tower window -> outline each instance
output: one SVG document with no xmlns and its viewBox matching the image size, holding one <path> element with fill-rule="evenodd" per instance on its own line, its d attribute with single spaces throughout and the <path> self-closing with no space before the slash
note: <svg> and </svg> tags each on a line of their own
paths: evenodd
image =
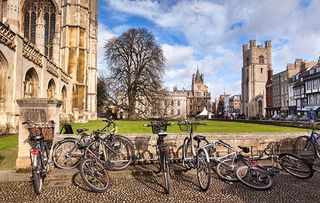
<svg viewBox="0 0 320 203">
<path fill-rule="evenodd" d="M 260 72 L 263 73 L 263 68 L 262 69 L 261 67 Z"/>
<path fill-rule="evenodd" d="M 259 64 L 264 64 L 264 58 L 261 54 L 261 56 L 259 56 Z"/>
</svg>

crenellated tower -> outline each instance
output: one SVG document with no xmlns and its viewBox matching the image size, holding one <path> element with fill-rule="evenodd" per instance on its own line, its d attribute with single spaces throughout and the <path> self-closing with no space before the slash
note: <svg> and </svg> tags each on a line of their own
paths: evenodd
<svg viewBox="0 0 320 203">
<path fill-rule="evenodd" d="M 258 115 L 265 115 L 266 101 L 266 85 L 268 78 L 268 74 L 272 69 L 272 48 L 270 40 L 265 41 L 265 45 L 256 45 L 256 40 L 250 40 L 249 45 L 247 44 L 243 45 L 243 56 L 242 79 L 242 102 L 241 113 L 245 114 L 248 117 L 254 117 Z"/>
</svg>

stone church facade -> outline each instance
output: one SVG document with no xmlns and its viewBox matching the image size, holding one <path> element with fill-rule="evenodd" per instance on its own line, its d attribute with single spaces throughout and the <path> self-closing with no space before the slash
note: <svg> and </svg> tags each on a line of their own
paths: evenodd
<svg viewBox="0 0 320 203">
<path fill-rule="evenodd" d="M 19 115 L 19 108 L 15 100 L 26 98 L 49 98 L 62 100 L 61 116 L 79 121 L 83 121 L 96 118 L 96 100 L 97 44 L 97 0 L 0 0 L 0 124 L 9 123 L 15 126 Z"/>
<path fill-rule="evenodd" d="M 187 110 L 186 109 L 188 118 L 189 117 L 193 117 L 197 115 L 205 108 L 210 112 L 212 111 L 211 98 L 210 92 L 208 90 L 208 86 L 205 84 L 204 79 L 204 75 L 199 73 L 199 72 L 198 68 L 196 74 L 192 74 L 192 82 L 191 91 L 188 92 L 187 99 L 187 106 L 186 104 Z"/>
<path fill-rule="evenodd" d="M 242 87 L 241 110 L 241 114 L 243 114 L 247 117 L 265 116 L 266 112 L 265 108 L 267 107 L 266 86 L 268 79 L 268 74 L 272 69 L 272 48 L 270 40 L 265 41 L 265 46 L 257 45 L 255 40 L 250 40 L 250 44 L 243 45 L 243 56 L 242 79 Z"/>
</svg>

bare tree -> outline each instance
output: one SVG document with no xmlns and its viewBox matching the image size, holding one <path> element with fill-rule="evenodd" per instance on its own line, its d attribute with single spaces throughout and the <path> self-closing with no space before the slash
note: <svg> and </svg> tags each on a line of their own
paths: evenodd
<svg viewBox="0 0 320 203">
<path fill-rule="evenodd" d="M 163 93 L 162 82 L 162 77 L 164 72 L 165 60 L 161 47 L 158 45 L 151 32 L 146 29 L 142 28 L 137 29 L 131 28 L 118 37 L 108 40 L 105 45 L 105 57 L 109 67 L 110 76 L 109 77 L 109 89 L 110 90 L 108 95 L 110 100 L 117 106 L 127 112 L 129 119 L 137 116 L 140 110 L 136 108 L 138 102 L 142 104 L 145 102 L 153 103 L 158 96 Z"/>
</svg>

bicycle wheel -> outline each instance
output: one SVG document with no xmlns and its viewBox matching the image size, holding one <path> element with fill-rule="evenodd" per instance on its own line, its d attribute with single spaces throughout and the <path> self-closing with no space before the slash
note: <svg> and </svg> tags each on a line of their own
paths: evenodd
<svg viewBox="0 0 320 203">
<path fill-rule="evenodd" d="M 163 168 L 164 172 L 165 184 L 165 190 L 166 194 L 169 194 L 170 190 L 170 184 L 171 180 L 170 176 L 170 172 L 169 159 L 167 155 L 164 155 L 163 160 Z"/>
<path fill-rule="evenodd" d="M 246 166 L 240 166 L 236 171 L 236 175 L 238 179 L 240 182 L 248 187 L 258 190 L 266 190 L 271 188 L 273 183 L 272 184 L 272 179 L 270 175 L 265 171 L 256 167 L 252 166 L 253 167 L 249 167 L 245 165 Z"/>
<path fill-rule="evenodd" d="M 110 180 L 108 173 L 104 166 L 96 160 L 92 158 L 86 158 L 81 161 L 79 168 L 81 178 L 84 182 L 92 191 L 97 192 L 105 192 L 109 186 Z"/>
<path fill-rule="evenodd" d="M 184 140 L 182 153 L 182 157 L 184 168 L 185 166 L 187 170 L 190 170 L 191 169 L 192 161 L 192 151 L 191 147 L 190 140 L 187 136 Z"/>
<path fill-rule="evenodd" d="M 55 166 L 56 167 L 62 169 L 69 169 L 76 168 L 79 164 L 83 156 L 83 153 L 81 149 L 79 149 L 79 145 L 77 140 L 75 139 L 68 139 L 60 142 L 56 144 L 53 150 L 53 154 L 52 159 Z"/>
<path fill-rule="evenodd" d="M 210 185 L 211 179 L 210 165 L 210 161 L 207 161 L 205 152 L 203 151 L 205 150 L 200 149 L 198 152 L 197 156 L 198 162 L 197 172 L 197 176 L 200 188 L 203 191 L 207 191 Z"/>
<path fill-rule="evenodd" d="M 107 165 L 108 169 L 113 170 L 122 170 L 126 168 L 133 162 L 134 154 L 134 148 L 133 144 L 126 139 L 124 139 L 120 137 L 116 137 L 114 140 L 109 143 L 106 143 L 105 148 L 106 146 L 107 158 L 108 160 Z"/>
<path fill-rule="evenodd" d="M 41 163 L 40 156 L 38 155 L 33 155 L 32 162 L 32 177 L 34 190 L 37 195 L 40 195 L 42 190 L 43 184 L 43 178 L 41 174 Z"/>
<path fill-rule="evenodd" d="M 238 180 L 236 174 L 236 167 L 237 167 L 234 159 L 227 159 L 218 163 L 216 169 L 217 174 L 222 180 L 231 181 L 236 181 Z"/>
<path fill-rule="evenodd" d="M 312 164 L 304 160 L 300 157 L 296 155 L 284 153 L 279 155 L 279 161 L 278 161 L 280 165 L 285 171 L 294 176 L 298 178 L 304 179 L 308 179 L 312 177 L 314 172 L 314 171 L 312 168 Z"/>
<path fill-rule="evenodd" d="M 295 141 L 293 147 L 293 153 L 304 158 L 309 159 L 312 161 L 315 159 L 316 153 L 316 148 L 314 142 L 307 136 L 299 136 Z"/>
</svg>

